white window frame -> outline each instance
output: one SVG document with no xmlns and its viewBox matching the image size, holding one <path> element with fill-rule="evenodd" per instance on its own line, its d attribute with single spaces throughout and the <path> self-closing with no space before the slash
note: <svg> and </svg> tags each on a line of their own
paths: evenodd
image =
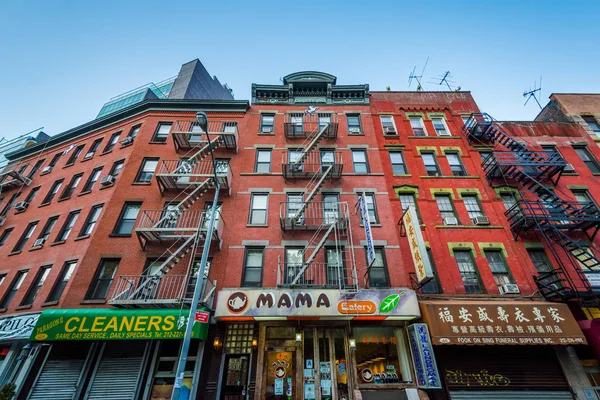
<svg viewBox="0 0 600 400">
<path fill-rule="evenodd" d="M 399 134 L 397 128 L 395 124 L 394 117 L 393 115 L 380 115 L 380 121 L 382 128 L 383 134 L 386 135 L 396 136 Z M 383 119 L 387 119 L 388 118 L 391 120 L 394 131 L 394 133 L 386 133 L 385 131 L 385 127 L 383 123 Z"/>
<path fill-rule="evenodd" d="M 412 121 L 414 120 L 418 120 L 420 123 L 424 133 L 424 136 L 429 136 L 427 129 L 424 123 L 424 118 L 421 116 L 409 116 L 409 122 L 411 125 L 411 130 L 413 134 L 413 136 L 418 136 L 414 130 L 414 128 L 412 125 Z"/>
<path fill-rule="evenodd" d="M 444 117 L 442 116 L 433 116 L 431 117 L 430 117 L 434 131 L 436 134 L 436 136 L 445 137 L 452 136 L 452 133 L 449 128 Z M 441 120 L 441 121 L 444 126 L 445 130 L 448 134 L 442 135 L 438 134 L 437 130 L 435 127 L 434 120 L 439 120 L 437 119 Z"/>
</svg>

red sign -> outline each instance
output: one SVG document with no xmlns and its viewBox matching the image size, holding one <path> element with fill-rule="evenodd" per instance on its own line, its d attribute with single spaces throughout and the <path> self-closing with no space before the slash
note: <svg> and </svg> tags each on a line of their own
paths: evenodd
<svg viewBox="0 0 600 400">
<path fill-rule="evenodd" d="M 204 323 L 208 323 L 209 321 L 210 313 L 205 311 L 196 311 L 195 320 L 197 322 Z"/>
</svg>

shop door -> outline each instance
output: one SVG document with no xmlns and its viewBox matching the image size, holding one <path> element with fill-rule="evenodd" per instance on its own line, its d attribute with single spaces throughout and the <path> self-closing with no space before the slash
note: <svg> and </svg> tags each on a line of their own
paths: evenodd
<svg viewBox="0 0 600 400">
<path fill-rule="evenodd" d="M 226 355 L 225 362 L 225 370 L 221 400 L 241 400 L 246 399 L 248 379 L 249 367 L 250 364 L 249 355 L 239 355 L 232 354 Z"/>
<path fill-rule="evenodd" d="M 345 328 L 305 328 L 303 334 L 303 363 L 304 367 L 303 376 L 303 400 L 350 400 L 348 359 L 346 333 Z"/>
<path fill-rule="evenodd" d="M 265 368 L 266 380 L 266 400 L 284 400 L 295 399 L 297 389 L 295 386 L 296 377 L 295 372 L 296 352 L 288 349 L 274 349 L 267 352 Z"/>
</svg>

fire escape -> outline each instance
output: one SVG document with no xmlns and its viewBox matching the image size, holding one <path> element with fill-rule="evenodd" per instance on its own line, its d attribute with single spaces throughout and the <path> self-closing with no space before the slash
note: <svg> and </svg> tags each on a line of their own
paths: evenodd
<svg viewBox="0 0 600 400">
<path fill-rule="evenodd" d="M 197 267 L 192 255 L 195 249 L 205 246 L 210 217 L 210 210 L 191 209 L 193 205 L 207 192 L 215 190 L 216 186 L 212 163 L 209 157 L 211 149 L 225 148 L 237 153 L 238 147 L 237 122 L 210 121 L 208 127 L 211 142 L 206 141 L 206 133 L 202 131 L 196 121 L 175 121 L 171 129 L 176 151 L 187 151 L 179 160 L 165 160 L 161 161 L 155 174 L 161 194 L 167 191 L 177 194 L 174 200 L 161 210 L 143 210 L 135 231 L 143 250 L 147 245 L 168 247 L 159 259 L 164 261 L 145 270 L 142 275 L 130 276 L 120 276 L 114 286 L 109 304 L 119 307 L 177 307 L 190 302 L 196 283 L 203 285 L 201 303 L 209 308 L 212 306 L 217 282 L 210 281 L 207 276 L 197 277 Z M 224 161 L 217 161 L 217 177 L 222 191 L 230 192 L 232 175 L 228 163 Z M 218 210 L 211 240 L 211 251 L 219 250 L 222 244 L 224 221 Z M 184 258 L 190 260 L 186 274 L 169 274 Z"/>
<path fill-rule="evenodd" d="M 599 277 L 600 261 L 587 250 L 594 239 L 600 227 L 600 211 L 594 203 L 582 203 L 564 200 L 547 187 L 548 183 L 557 184 L 566 165 L 565 161 L 557 151 L 544 151 L 530 150 L 522 143 L 510 136 L 487 114 L 472 114 L 464 128 L 469 143 L 478 142 L 501 146 L 506 150 L 495 151 L 483 161 L 482 166 L 489 183 L 515 184 L 520 186 L 521 199 L 505 212 L 515 240 L 531 231 L 540 235 L 556 261 L 554 268 L 548 271 L 538 271 L 538 276 L 534 278 L 540 292 L 548 301 L 564 301 L 576 299 L 583 305 L 593 304 L 598 300 L 590 282 Z"/>
<path fill-rule="evenodd" d="M 307 244 L 301 251 L 296 260 L 279 260 L 277 274 L 277 287 L 306 287 L 333 288 L 355 293 L 358 289 L 348 204 L 332 196 L 323 198 L 323 201 L 315 201 L 326 181 L 341 178 L 343 165 L 341 152 L 317 147 L 324 139 L 336 139 L 338 126 L 335 114 L 287 114 L 284 126 L 287 139 L 304 138 L 303 144 L 291 149 L 283 154 L 282 165 L 284 179 L 308 179 L 308 183 L 302 192 L 288 197 L 288 201 L 280 203 L 280 222 L 282 231 L 294 234 L 301 232 L 313 232 Z M 317 262 L 323 249 L 325 262 Z"/>
<path fill-rule="evenodd" d="M 24 173 L 27 168 L 27 164 L 18 164 L 16 165 L 8 165 L 0 174 L 0 226 L 2 226 L 6 220 L 6 214 L 12 206 L 17 197 L 13 197 L 12 201 L 3 202 L 5 192 L 14 188 L 17 187 L 29 186 L 32 180 L 27 176 Z"/>
</svg>

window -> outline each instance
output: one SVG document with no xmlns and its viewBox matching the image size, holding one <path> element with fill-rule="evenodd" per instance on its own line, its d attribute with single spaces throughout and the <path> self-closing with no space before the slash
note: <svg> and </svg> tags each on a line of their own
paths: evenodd
<svg viewBox="0 0 600 400">
<path fill-rule="evenodd" d="M 408 174 L 407 168 L 404 159 L 402 151 L 390 151 L 389 154 L 391 162 L 393 174 Z"/>
<path fill-rule="evenodd" d="M 78 146 L 73 150 L 73 151 L 68 159 L 66 165 L 64 166 L 69 166 L 73 164 L 75 162 L 85 146 L 85 144 L 83 144 Z"/>
<path fill-rule="evenodd" d="M 343 248 L 335 248 L 326 248 L 325 251 L 326 271 L 327 285 L 340 286 L 345 286 L 345 273 L 343 256 L 344 252 Z"/>
<path fill-rule="evenodd" d="M 92 144 L 90 148 L 84 158 L 84 159 L 88 159 L 94 156 L 98 149 L 103 139 L 104 138 L 97 138 Z"/>
<path fill-rule="evenodd" d="M 28 166 L 28 164 L 25 164 L 21 165 L 18 171 L 18 175 L 19 174 L 23 175 Z"/>
<path fill-rule="evenodd" d="M 468 214 L 471 219 L 478 217 L 484 216 L 484 213 L 482 211 L 481 206 L 478 199 L 476 195 L 463 195 L 463 201 L 467 210 Z"/>
<path fill-rule="evenodd" d="M 228 173 L 229 169 L 230 159 L 216 159 L 215 162 L 215 169 L 217 174 L 221 175 L 225 175 Z"/>
<path fill-rule="evenodd" d="M 110 139 L 103 151 L 103 153 L 105 153 L 111 151 L 114 147 L 118 141 L 120 136 L 121 132 L 117 132 L 113 134 Z"/>
<path fill-rule="evenodd" d="M 430 262 L 431 267 L 433 271 L 433 279 L 426 283 L 421 287 L 421 292 L 424 294 L 437 294 L 442 293 L 442 289 L 436 269 L 434 263 L 434 259 L 430 248 L 427 248 L 427 255 Z"/>
<path fill-rule="evenodd" d="M 436 157 L 434 153 L 425 153 L 425 152 L 421 154 L 424 165 L 428 176 L 441 176 L 441 173 L 439 167 L 437 163 Z"/>
<path fill-rule="evenodd" d="M 397 131 L 394 123 L 393 116 L 382 116 L 380 117 L 383 131 L 383 133 L 387 135 L 389 134 L 393 135 L 397 135 Z"/>
<path fill-rule="evenodd" d="M 103 167 L 98 167 L 93 170 L 85 184 L 83 188 L 82 193 L 85 193 L 91 191 L 96 183 L 100 177 Z"/>
<path fill-rule="evenodd" d="M 592 173 L 597 174 L 595 173 L 600 173 L 600 166 L 597 161 L 589 151 L 587 148 L 583 147 L 576 147 L 575 150 L 579 156 L 586 165 L 590 170 Z"/>
<path fill-rule="evenodd" d="M 44 199 L 43 198 L 42 204 L 48 204 L 52 201 L 54 197 L 58 192 L 64 180 L 65 179 L 61 179 L 54 182 L 50 190 Z"/>
<path fill-rule="evenodd" d="M 365 199 L 370 223 L 379 223 L 378 218 L 377 212 L 376 208 L 375 197 L 373 193 L 365 193 Z M 363 217 L 361 213 L 361 224 L 365 224 L 363 222 Z M 362 194 L 358 196 L 362 196 Z"/>
<path fill-rule="evenodd" d="M 204 229 L 208 229 L 210 221 L 211 215 L 212 205 L 212 201 L 210 202 L 205 203 L 204 207 L 204 211 L 202 223 L 202 228 Z M 215 214 L 215 218 L 213 228 L 216 229 L 218 225 L 219 221 L 221 217 L 222 205 L 222 203 L 217 203 L 217 206 Z"/>
<path fill-rule="evenodd" d="M 528 254 L 538 274 L 542 274 L 549 273 L 554 271 L 554 269 L 544 250 L 540 248 L 541 249 L 527 249 Z"/>
<path fill-rule="evenodd" d="M 57 279 L 55 284 L 50 293 L 46 301 L 49 302 L 54 302 L 59 300 L 77 265 L 77 261 L 67 261 L 64 265 Z"/>
<path fill-rule="evenodd" d="M 335 164 L 335 151 L 331 149 L 320 149 L 320 154 L 321 168 L 322 172 L 324 172 L 331 166 Z"/>
<path fill-rule="evenodd" d="M 360 114 L 347 114 L 347 120 L 348 130 L 350 134 L 360 134 L 362 131 L 361 121 Z"/>
<path fill-rule="evenodd" d="M 36 275 L 31 285 L 21 303 L 20 306 L 27 306 L 32 305 L 47 277 L 50 271 L 51 266 L 42 266 Z"/>
<path fill-rule="evenodd" d="M 21 194 L 21 192 L 16 192 L 18 193 L 13 194 L 10 199 L 5 205 L 0 213 L 0 216 L 5 216 L 12 207 L 16 202 L 16 201 Z"/>
<path fill-rule="evenodd" d="M 26 228 L 13 249 L 12 252 L 18 252 L 22 251 L 22 250 L 29 239 L 33 234 L 38 224 L 38 221 L 35 221 L 28 224 Z"/>
<path fill-rule="evenodd" d="M 500 197 L 503 203 L 506 210 L 508 210 L 516 204 L 517 204 L 517 200 L 514 193 L 510 192 L 500 192 Z"/>
<path fill-rule="evenodd" d="M 159 123 L 157 127 L 157 129 L 152 139 L 152 142 L 165 143 L 167 142 L 167 140 L 172 124 L 170 123 Z"/>
<path fill-rule="evenodd" d="M 53 167 L 55 166 L 62 155 L 64 153 L 60 152 L 56 154 L 55 154 L 51 160 L 48 166 Z"/>
<path fill-rule="evenodd" d="M 137 136 L 141 127 L 141 125 L 137 125 L 133 127 L 132 127 L 127 137 L 134 138 Z"/>
<path fill-rule="evenodd" d="M 496 283 L 498 287 L 507 284 L 513 283 L 513 280 L 511 276 L 507 266 L 503 255 L 501 251 L 497 250 L 486 250 L 484 254 L 488 262 Z"/>
<path fill-rule="evenodd" d="M 380 288 L 389 287 L 389 282 L 384 249 L 382 248 L 375 248 L 375 259 L 368 272 L 369 280 L 369 287 L 374 288 Z"/>
<path fill-rule="evenodd" d="M 352 333 L 356 343 L 356 350 L 353 354 L 360 369 L 367 367 L 372 368 L 371 371 L 390 371 L 396 382 L 409 381 L 411 376 L 402 375 L 403 368 L 399 367 L 404 365 L 404 346 L 399 348 L 395 328 L 391 326 L 372 325 L 370 326 L 352 327 Z M 388 381 L 384 379 L 375 380 L 373 377 L 378 375 L 357 374 L 358 385 L 365 384 L 373 384 L 373 386 L 383 386 Z M 373 397 L 384 399 L 384 395 L 376 395 Z M 324 339 L 319 339 L 319 343 L 325 343 Z M 343 350 L 343 341 L 340 346 Z M 375 394 L 377 389 L 372 389 Z M 333 343 L 337 343 L 336 338 Z"/>
<path fill-rule="evenodd" d="M 249 223 L 257 225 L 267 225 L 267 212 L 268 198 L 268 194 L 253 194 L 251 201 L 251 207 Z"/>
<path fill-rule="evenodd" d="M 86 295 L 86 299 L 91 300 L 102 300 L 106 299 L 110 287 L 121 259 L 102 259 L 95 276 Z"/>
<path fill-rule="evenodd" d="M 414 136 L 427 136 L 427 133 L 424 126 L 423 121 L 421 117 L 410 117 L 409 119 Z"/>
<path fill-rule="evenodd" d="M 44 241 L 47 241 L 49 237 L 51 232 L 55 225 L 59 217 L 57 216 L 53 216 L 48 219 L 41 232 L 38 238 L 38 240 L 40 239 L 44 239 Z"/>
<path fill-rule="evenodd" d="M 318 128 L 319 132 L 327 126 L 327 124 L 331 124 L 331 120 L 332 118 L 331 114 L 320 114 L 322 113 L 318 114 Z M 331 132 L 331 125 L 328 131 L 329 132 Z"/>
<path fill-rule="evenodd" d="M 484 151 L 479 151 L 479 154 L 482 160 L 482 166 L 492 162 L 493 158 L 491 158 L 493 154 L 492 151 L 488 151 L 486 150 Z"/>
<path fill-rule="evenodd" d="M 291 114 L 290 117 L 290 130 L 288 133 L 298 134 L 302 134 L 304 132 L 303 125 L 303 114 L 301 113 L 299 114 Z"/>
<path fill-rule="evenodd" d="M 256 149 L 256 153 L 255 172 L 262 172 L 267 173 L 271 172 L 271 159 L 272 153 L 271 149 Z"/>
<path fill-rule="evenodd" d="M 77 220 L 80 211 L 74 211 L 69 213 L 55 241 L 55 242 L 59 242 L 64 241 L 68 238 Z"/>
<path fill-rule="evenodd" d="M 73 193 L 80 182 L 82 178 L 83 174 L 81 173 L 73 176 L 67 187 L 66 186 L 59 198 L 59 200 L 62 200 L 70 198 Z"/>
<path fill-rule="evenodd" d="M 10 303 L 21 286 L 26 277 L 28 272 L 26 269 L 22 271 L 18 271 L 10 286 L 0 304 L 0 309 L 6 309 Z"/>
<path fill-rule="evenodd" d="M 90 235 L 94 228 L 98 220 L 102 210 L 103 206 L 102 204 L 100 205 L 96 205 L 92 207 L 90 212 L 79 235 L 80 237 L 83 236 Z"/>
<path fill-rule="evenodd" d="M 39 186 L 37 187 L 32 188 L 25 199 L 25 202 L 29 203 L 30 205 L 39 191 L 40 190 L 40 186 Z"/>
<path fill-rule="evenodd" d="M 0 236 L 0 247 L 2 247 L 6 242 L 11 233 L 11 232 L 15 229 L 11 227 L 4 230 L 3 232 Z"/>
<path fill-rule="evenodd" d="M 285 247 L 285 277 L 284 284 L 292 284 L 304 265 L 304 248 L 293 248 Z M 306 283 L 303 275 L 295 284 L 299 284 L 301 285 Z"/>
<path fill-rule="evenodd" d="M 159 158 L 144 158 L 135 180 L 135 182 L 142 182 L 146 183 L 151 182 L 153 176 L 155 171 L 158 164 Z"/>
<path fill-rule="evenodd" d="M 40 169 L 43 164 L 45 160 L 46 159 L 41 159 L 43 160 L 38 160 L 34 165 L 31 171 L 29 172 L 28 177 L 28 178 L 33 179 L 38 170 Z"/>
<path fill-rule="evenodd" d="M 364 174 L 369 173 L 368 161 L 367 160 L 366 150 L 352 150 L 352 158 L 354 170 L 355 173 L 359 173 Z"/>
<path fill-rule="evenodd" d="M 125 203 L 122 209 L 121 213 L 113 231 L 113 235 L 121 235 L 126 236 L 131 235 L 138 215 L 141 208 L 141 203 L 137 202 L 133 203 L 132 202 L 128 203 Z"/>
<path fill-rule="evenodd" d="M 447 127 L 445 120 L 441 117 L 432 117 L 431 120 L 435 131 L 438 136 L 451 136 L 450 132 Z"/>
<path fill-rule="evenodd" d="M 124 164 L 124 160 L 118 160 L 120 161 L 116 161 L 111 168 L 109 175 L 110 175 L 116 178 L 122 169 Z"/>
<path fill-rule="evenodd" d="M 335 193 L 323 193 L 323 224 L 330 224 L 335 223 L 338 219 L 340 215 L 339 204 L 339 194 Z"/>
<path fill-rule="evenodd" d="M 465 169 L 463 165 L 459 154 L 457 153 L 446 153 L 446 157 L 450 167 L 453 176 L 466 176 L 467 174 Z"/>
<path fill-rule="evenodd" d="M 274 129 L 274 124 L 275 114 L 263 114 L 261 115 L 261 119 L 260 132 L 263 133 L 273 133 Z"/>
<path fill-rule="evenodd" d="M 304 195 L 301 193 L 288 193 L 287 196 L 287 211 L 286 209 L 287 218 L 293 218 L 298 212 L 302 207 L 304 203 Z M 304 224 L 304 212 L 302 216 L 295 224 Z M 308 217 L 312 220 L 308 223 L 314 223 L 315 216 L 312 215 Z"/>
<path fill-rule="evenodd" d="M 244 287 L 260 287 L 262 283 L 262 276 L 264 253 L 264 248 L 247 248 L 245 254 L 245 258 L 244 269 L 241 286 Z"/>
<path fill-rule="evenodd" d="M 454 250 L 454 254 L 465 288 L 466 294 L 476 294 L 483 293 L 482 287 L 479 279 L 479 275 L 470 250 Z"/>
<path fill-rule="evenodd" d="M 470 118 L 470 115 L 461 115 L 461 118 L 463 125 L 466 125 Z"/>
<path fill-rule="evenodd" d="M 440 213 L 445 225 L 450 221 L 446 221 L 447 218 L 454 218 L 458 219 L 453 206 L 451 198 L 449 195 L 436 195 L 435 198 Z"/>
<path fill-rule="evenodd" d="M 594 133 L 596 136 L 600 137 L 600 123 L 592 116 L 582 116 L 583 119 Z"/>
</svg>

